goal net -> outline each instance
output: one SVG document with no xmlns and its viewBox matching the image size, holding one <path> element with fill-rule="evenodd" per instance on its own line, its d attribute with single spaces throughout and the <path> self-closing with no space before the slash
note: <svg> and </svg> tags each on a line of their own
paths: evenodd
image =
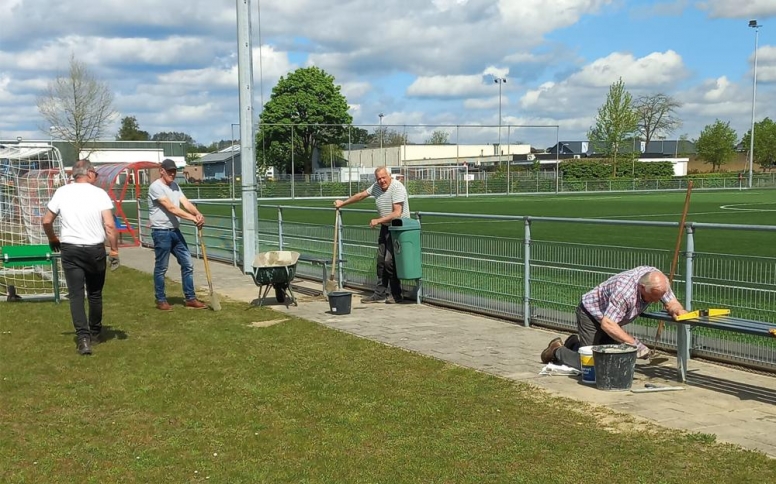
<svg viewBox="0 0 776 484">
<path fill-rule="evenodd" d="M 59 151 L 47 143 L 0 143 L 0 247 L 48 244 L 41 222 L 48 202 L 56 189 L 68 182 Z M 54 279 L 50 265 L 15 267 L 6 267 L 0 264 L 0 293 L 7 295 L 12 291 L 21 297 L 33 295 L 46 295 L 54 293 L 53 283 Z M 58 279 L 61 291 L 65 291 L 66 286 L 64 275 L 59 264 L 60 272 Z"/>
</svg>

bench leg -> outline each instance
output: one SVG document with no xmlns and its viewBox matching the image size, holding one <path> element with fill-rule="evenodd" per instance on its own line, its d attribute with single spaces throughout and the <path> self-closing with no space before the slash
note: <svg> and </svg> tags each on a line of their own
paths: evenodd
<svg viewBox="0 0 776 484">
<path fill-rule="evenodd" d="M 690 355 L 691 329 L 689 325 L 681 324 L 677 328 L 677 367 L 679 374 L 680 382 L 685 383 L 686 381 L 687 371 Z"/>
<path fill-rule="evenodd" d="M 327 297 L 328 295 L 326 288 L 327 276 L 327 265 L 324 263 L 325 264 L 321 264 L 322 270 L 322 291 L 324 296 Z"/>
<path fill-rule="evenodd" d="M 51 262 L 52 270 L 52 277 L 55 303 L 60 303 L 59 277 L 58 270 L 58 263 L 56 258 L 52 258 Z"/>
</svg>

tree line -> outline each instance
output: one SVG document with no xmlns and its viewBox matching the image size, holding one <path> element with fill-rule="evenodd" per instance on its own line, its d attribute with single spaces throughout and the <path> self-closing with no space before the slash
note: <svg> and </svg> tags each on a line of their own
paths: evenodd
<svg viewBox="0 0 776 484">
<path fill-rule="evenodd" d="M 618 156 L 638 157 L 638 153 L 624 148 L 629 147 L 634 140 L 644 141 L 647 145 L 657 136 L 663 139 L 683 124 L 676 113 L 682 104 L 671 97 L 661 93 L 634 98 L 626 89 L 621 78 L 610 86 L 605 103 L 599 108 L 595 123 L 588 132 L 588 138 L 592 145 L 594 153 L 611 160 L 615 177 L 618 164 Z M 717 118 L 712 124 L 706 125 L 694 142 L 697 156 L 706 163 L 712 165 L 712 171 L 719 171 L 721 166 L 734 159 L 739 146 L 750 147 L 751 129 L 739 140 L 737 133 L 728 123 Z M 752 160 L 764 170 L 770 169 L 776 166 L 776 123 L 766 117 L 754 126 L 755 134 Z"/>
<path fill-rule="evenodd" d="M 256 162 L 260 168 L 275 167 L 284 172 L 311 173 L 316 156 L 323 166 L 344 166 L 343 150 L 345 146 L 382 147 L 400 146 L 408 142 L 407 134 L 381 125 L 372 131 L 353 126 L 348 103 L 334 77 L 317 66 L 298 69 L 279 79 L 261 113 L 256 138 Z M 615 177 L 622 161 L 635 160 L 641 150 L 633 150 L 636 141 L 648 144 L 656 138 L 664 139 L 683 124 L 677 113 L 682 104 L 664 92 L 634 98 L 620 79 L 610 86 L 605 102 L 599 109 L 588 135 L 594 153 L 609 161 Z M 50 128 L 50 136 L 70 143 L 78 154 L 84 152 L 96 141 L 104 139 L 117 115 L 110 87 L 91 73 L 83 63 L 71 56 L 68 72 L 58 76 L 49 83 L 37 101 L 39 112 Z M 734 158 L 738 145 L 748 146 L 751 139 L 751 129 L 740 139 L 729 123 L 718 119 L 705 127 L 694 141 L 698 157 L 711 165 L 715 171 Z M 164 131 L 152 134 L 141 129 L 137 117 L 130 115 L 122 117 L 115 139 L 121 141 L 176 141 L 185 143 L 188 153 L 217 151 L 233 144 L 235 140 L 219 140 L 207 145 L 199 144 L 187 133 L 172 131 Z M 767 117 L 755 125 L 754 162 L 763 169 L 776 167 L 776 124 Z M 448 132 L 437 130 L 425 142 L 429 144 L 449 144 Z"/>
</svg>

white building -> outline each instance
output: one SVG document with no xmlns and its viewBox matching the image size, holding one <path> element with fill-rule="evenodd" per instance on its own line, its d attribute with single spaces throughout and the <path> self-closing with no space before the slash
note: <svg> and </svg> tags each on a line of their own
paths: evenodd
<svg viewBox="0 0 776 484">
<path fill-rule="evenodd" d="M 393 166 L 398 167 L 461 164 L 465 162 L 473 165 L 488 164 L 497 164 L 502 157 L 504 162 L 513 155 L 525 155 L 530 153 L 531 147 L 526 144 L 502 144 L 500 155 L 497 144 L 467 145 L 448 144 L 444 145 L 424 145 L 404 145 L 379 148 L 367 148 L 342 152 L 343 156 L 351 166 L 358 167 L 372 168 L 380 166 Z"/>
</svg>

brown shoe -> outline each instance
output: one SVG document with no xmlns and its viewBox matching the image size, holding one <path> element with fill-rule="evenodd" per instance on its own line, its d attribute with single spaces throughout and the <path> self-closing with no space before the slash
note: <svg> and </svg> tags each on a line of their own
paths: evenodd
<svg viewBox="0 0 776 484">
<path fill-rule="evenodd" d="M 156 303 L 156 307 L 158 310 L 167 311 L 172 311 L 172 306 L 166 301 L 157 301 Z"/>
<path fill-rule="evenodd" d="M 206 309 L 208 306 L 202 302 L 196 299 L 190 299 L 192 300 L 187 300 L 184 305 L 188 309 Z"/>
<path fill-rule="evenodd" d="M 559 348 L 563 346 L 562 338 L 558 337 L 551 341 L 546 349 L 542 351 L 541 356 L 541 361 L 543 364 L 547 364 L 555 360 L 555 351 Z"/>
</svg>

